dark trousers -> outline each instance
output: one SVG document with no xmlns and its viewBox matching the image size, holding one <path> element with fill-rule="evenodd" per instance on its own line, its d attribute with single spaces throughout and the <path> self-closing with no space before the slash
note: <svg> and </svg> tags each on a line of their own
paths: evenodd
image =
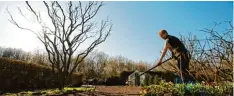
<svg viewBox="0 0 234 96">
<path fill-rule="evenodd" d="M 177 61 L 177 66 L 179 70 L 179 73 L 178 74 L 181 78 L 183 83 L 187 83 L 191 81 L 194 81 L 193 77 L 189 74 L 189 65 L 191 57 L 190 53 L 188 52 L 183 52 L 185 53 L 181 53 L 181 54 L 177 59 L 176 57 Z"/>
</svg>

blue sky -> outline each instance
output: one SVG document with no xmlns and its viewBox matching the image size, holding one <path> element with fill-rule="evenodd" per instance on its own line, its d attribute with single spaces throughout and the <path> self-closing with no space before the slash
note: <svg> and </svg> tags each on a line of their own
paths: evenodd
<svg viewBox="0 0 234 96">
<path fill-rule="evenodd" d="M 161 29 L 166 29 L 171 34 L 178 37 L 180 33 L 181 34 L 187 36 L 189 32 L 201 38 L 205 36 L 203 32 L 196 31 L 205 28 L 212 28 L 215 22 L 228 21 L 233 19 L 233 2 L 106 2 L 107 5 L 103 8 L 102 12 L 108 13 L 113 21 L 114 27 L 112 34 L 108 40 L 101 46 L 106 47 L 102 50 L 108 52 L 115 54 L 120 54 L 134 60 L 142 60 L 152 62 L 156 60 L 160 57 L 159 51 L 163 48 L 164 41 L 158 37 L 157 32 Z"/>
<path fill-rule="evenodd" d="M 233 20 L 233 2 L 204 2 L 206 1 L 198 2 L 163 2 L 156 2 L 103 2 L 105 4 L 97 15 L 96 19 L 98 20 L 105 19 L 108 15 L 113 24 L 113 30 L 110 36 L 107 41 L 100 45 L 97 49 L 106 53 L 112 56 L 122 55 L 123 56 L 136 61 L 140 61 L 153 62 L 160 57 L 160 51 L 163 47 L 164 41 L 158 37 L 157 32 L 161 29 L 166 29 L 171 35 L 178 36 L 181 34 L 187 36 L 189 32 L 201 38 L 205 37 L 204 33 L 198 31 L 199 29 L 208 28 L 212 28 L 215 22 L 228 21 Z M 0 15 L 1 17 L 5 16 L 5 18 L 1 18 L 0 27 L 3 31 L 0 32 L 0 36 L 2 39 L 2 41 L 0 37 L 0 46 L 15 47 L 21 48 L 25 50 L 32 50 L 40 45 L 34 44 L 39 41 L 33 39 L 33 36 L 27 38 L 23 38 L 24 41 L 19 41 L 20 37 L 11 32 L 18 30 L 20 30 L 8 23 L 7 18 L 8 15 L 5 14 L 3 9 L 10 3 L 4 2 L 6 3 L 0 3 Z M 24 44 L 23 46 L 21 42 L 30 43 L 31 46 L 26 48 Z M 19 34 L 31 34 L 29 33 L 16 33 Z M 15 5 L 11 3 L 11 7 L 14 7 Z M 10 39 L 10 37 L 14 37 L 17 39 Z M 7 28 L 16 28 L 11 30 Z M 223 26 L 224 29 L 227 26 Z M 6 40 L 8 42 L 2 42 Z M 8 34 L 10 36 L 5 36 Z M 20 3 L 15 3 L 16 4 Z"/>
</svg>

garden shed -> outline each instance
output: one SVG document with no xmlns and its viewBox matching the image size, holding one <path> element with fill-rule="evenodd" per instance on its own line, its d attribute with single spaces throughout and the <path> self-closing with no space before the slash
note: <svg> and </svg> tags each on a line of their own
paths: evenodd
<svg viewBox="0 0 234 96">
<path fill-rule="evenodd" d="M 138 76 L 144 72 L 141 72 L 137 70 L 135 71 L 131 74 L 128 76 L 127 84 L 130 85 L 135 86 L 139 86 L 144 84 L 145 75 L 144 77 L 144 75 L 140 76 Z"/>
<path fill-rule="evenodd" d="M 154 84 L 163 79 L 166 81 L 173 81 L 174 76 L 172 74 L 174 73 L 169 72 L 153 71 L 146 72 L 146 73 L 140 76 L 138 76 L 144 72 L 141 72 L 137 70 L 135 71 L 131 74 L 128 77 L 128 79 L 126 83 L 129 85 L 136 86 L 149 85 Z"/>
</svg>

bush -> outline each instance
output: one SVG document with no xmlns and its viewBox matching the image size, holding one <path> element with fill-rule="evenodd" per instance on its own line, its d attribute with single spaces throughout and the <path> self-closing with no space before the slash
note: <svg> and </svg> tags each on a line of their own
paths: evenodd
<svg viewBox="0 0 234 96">
<path fill-rule="evenodd" d="M 5 90 L 9 91 L 19 89 L 26 89 L 45 88 L 54 88 L 59 87 L 56 85 L 59 85 L 57 80 L 55 77 L 55 76 L 52 71 L 52 68 L 48 66 L 45 66 L 37 64 L 27 63 L 22 61 L 10 59 L 8 58 L 0 58 L 0 90 Z M 72 78 L 74 78 L 68 83 L 72 84 L 77 83 L 81 83 L 82 75 L 80 74 L 73 74 Z"/>
<path fill-rule="evenodd" d="M 150 71 L 146 73 L 145 74 L 144 85 L 146 86 L 154 84 L 160 84 L 158 83 L 162 80 L 164 80 L 168 82 L 173 82 L 175 77 L 177 76 L 173 73 L 168 71 Z"/>
</svg>

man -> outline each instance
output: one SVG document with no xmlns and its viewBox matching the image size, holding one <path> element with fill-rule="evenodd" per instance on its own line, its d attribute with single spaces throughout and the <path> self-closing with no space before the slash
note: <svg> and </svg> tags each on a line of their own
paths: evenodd
<svg viewBox="0 0 234 96">
<path fill-rule="evenodd" d="M 188 73 L 189 66 L 189 62 L 191 57 L 188 51 L 185 47 L 184 45 L 177 37 L 169 35 L 167 31 L 165 30 L 160 30 L 158 33 L 161 38 L 165 40 L 165 44 L 159 61 L 156 66 L 162 65 L 161 64 L 161 63 L 163 59 L 166 54 L 167 51 L 170 50 L 172 54 L 172 58 L 175 58 L 177 61 L 177 66 L 179 70 L 179 74 L 183 82 L 184 83 L 190 81 L 187 79 L 190 79 L 189 72 Z"/>
</svg>

